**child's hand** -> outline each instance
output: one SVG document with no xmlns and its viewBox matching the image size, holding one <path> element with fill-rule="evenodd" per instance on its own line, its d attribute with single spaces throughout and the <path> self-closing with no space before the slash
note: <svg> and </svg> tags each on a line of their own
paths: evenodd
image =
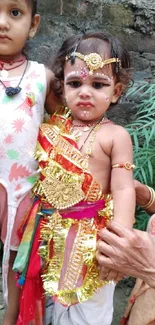
<svg viewBox="0 0 155 325">
<path fill-rule="evenodd" d="M 102 280 L 107 281 L 114 281 L 116 283 L 123 279 L 125 276 L 124 274 L 114 270 L 103 267 L 101 267 L 100 274 Z"/>
</svg>

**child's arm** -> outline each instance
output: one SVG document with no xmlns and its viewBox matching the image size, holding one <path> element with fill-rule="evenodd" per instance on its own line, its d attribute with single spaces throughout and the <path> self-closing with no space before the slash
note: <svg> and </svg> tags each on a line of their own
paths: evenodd
<svg viewBox="0 0 155 325">
<path fill-rule="evenodd" d="M 45 110 L 46 110 L 48 114 L 52 114 L 61 107 L 63 103 L 62 104 L 61 91 L 61 87 L 60 83 L 55 77 L 54 73 L 50 70 L 47 67 L 46 69 L 47 89 L 45 105 Z"/>
<path fill-rule="evenodd" d="M 129 228 L 132 228 L 134 220 L 135 208 L 135 191 L 133 177 L 133 173 L 132 169 L 128 170 L 124 168 L 112 168 L 111 177 L 111 190 L 114 202 L 114 220 L 115 220 Z M 111 154 L 111 165 L 123 164 L 127 162 L 133 163 L 132 143 L 129 135 L 127 131 L 123 128 L 118 126 L 114 126 L 113 139 Z M 118 282 L 124 277 L 122 268 L 120 272 L 103 267 L 102 266 L 101 271 L 102 274 L 103 268 L 106 275 L 104 280 L 109 281 L 114 280 L 112 281 Z"/>
<path fill-rule="evenodd" d="M 111 190 L 114 202 L 114 220 L 115 220 L 123 225 L 127 226 L 128 228 L 132 228 L 134 220 L 135 208 L 135 191 L 133 177 L 133 169 L 126 170 L 128 169 L 124 168 L 117 167 L 119 168 L 112 168 L 111 177 Z M 115 126 L 114 129 L 113 139 L 113 143 L 111 153 L 111 165 L 113 166 L 119 164 L 124 164 L 127 162 L 133 164 L 133 159 L 132 144 L 130 136 L 127 131 L 123 128 L 119 126 Z"/>
</svg>

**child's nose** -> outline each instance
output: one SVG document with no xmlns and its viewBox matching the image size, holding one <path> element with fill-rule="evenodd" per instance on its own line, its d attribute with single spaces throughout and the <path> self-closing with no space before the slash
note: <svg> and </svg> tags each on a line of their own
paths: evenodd
<svg viewBox="0 0 155 325">
<path fill-rule="evenodd" d="M 0 30 L 7 30 L 9 28 L 9 24 L 7 16 L 5 13 L 0 13 Z"/>
<path fill-rule="evenodd" d="M 82 87 L 79 94 L 80 98 L 91 98 L 92 96 L 91 92 L 89 88 L 90 87 L 83 86 L 85 87 Z"/>
</svg>

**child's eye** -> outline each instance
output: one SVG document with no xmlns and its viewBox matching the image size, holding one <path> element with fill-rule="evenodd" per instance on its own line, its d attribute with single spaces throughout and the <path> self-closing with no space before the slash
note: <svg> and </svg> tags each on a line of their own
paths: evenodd
<svg viewBox="0 0 155 325">
<path fill-rule="evenodd" d="M 15 17 L 19 17 L 21 14 L 21 12 L 17 9 L 13 9 L 11 12 L 11 16 Z"/>
<path fill-rule="evenodd" d="M 71 86 L 73 88 L 77 88 L 81 86 L 81 82 L 76 80 L 75 81 L 71 81 L 66 83 L 66 84 Z"/>
<path fill-rule="evenodd" d="M 96 89 L 100 89 L 105 86 L 106 86 L 104 83 L 100 82 L 93 82 L 92 86 Z"/>
</svg>

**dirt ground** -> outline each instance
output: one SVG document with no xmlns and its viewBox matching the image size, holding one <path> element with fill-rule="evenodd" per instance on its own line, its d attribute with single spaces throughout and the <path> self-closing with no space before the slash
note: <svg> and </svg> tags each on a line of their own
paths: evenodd
<svg viewBox="0 0 155 325">
<path fill-rule="evenodd" d="M 114 314 L 113 321 L 111 325 L 119 325 L 121 317 L 122 317 L 127 301 L 131 291 L 134 284 L 134 280 L 132 278 L 128 278 L 124 280 L 119 282 L 119 283 L 116 287 L 114 299 Z M 1 309 L 3 302 L 1 286 L 1 281 L 0 283 L 0 324 L 2 324 L 2 319 L 4 312 L 4 308 Z"/>
</svg>

